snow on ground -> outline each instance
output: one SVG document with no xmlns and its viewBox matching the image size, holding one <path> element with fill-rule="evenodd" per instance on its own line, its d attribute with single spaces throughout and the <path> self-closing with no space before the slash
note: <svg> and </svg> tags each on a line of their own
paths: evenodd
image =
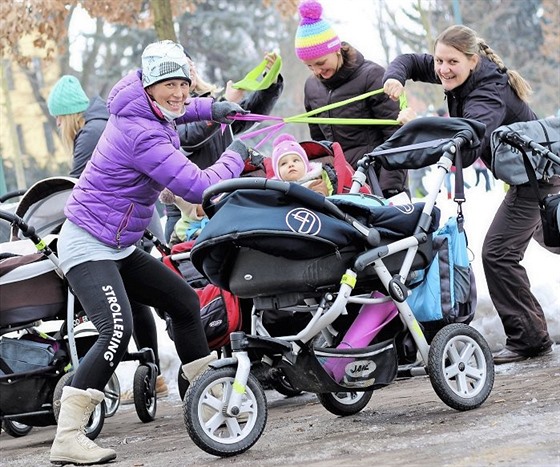
<svg viewBox="0 0 560 467">
<path fill-rule="evenodd" d="M 483 179 L 478 187 L 474 186 L 474 171 L 467 169 L 465 179 L 473 187 L 466 190 L 466 201 L 463 205 L 465 220 L 465 227 L 468 237 L 469 245 L 474 257 L 473 262 L 477 286 L 478 302 L 475 318 L 471 324 L 484 335 L 493 351 L 501 350 L 505 343 L 505 336 L 502 325 L 489 297 L 481 261 L 481 249 L 485 234 L 505 194 L 503 182 L 495 181 L 493 189 L 489 192 L 484 192 Z M 533 292 L 543 307 L 551 336 L 556 343 L 560 343 L 560 257 L 549 252 L 532 240 L 522 263 L 527 270 L 532 286 Z M 167 335 L 164 321 L 156 317 L 159 333 L 159 349 L 162 371 L 172 391 L 175 390 L 179 364 L 173 344 Z M 123 391 L 132 387 L 133 373 L 137 364 L 133 362 L 125 362 L 118 366 L 117 372 Z M 456 214 L 457 206 L 452 200 L 448 200 L 445 188 L 438 197 L 437 205 L 442 212 L 441 223 L 445 222 L 447 218 Z M 426 188 L 430 187 L 430 173 L 425 178 Z"/>
</svg>

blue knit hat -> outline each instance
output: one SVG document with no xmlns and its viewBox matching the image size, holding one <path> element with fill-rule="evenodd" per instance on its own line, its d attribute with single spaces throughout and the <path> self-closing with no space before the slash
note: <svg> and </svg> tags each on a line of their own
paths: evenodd
<svg viewBox="0 0 560 467">
<path fill-rule="evenodd" d="M 47 100 L 47 104 L 50 114 L 55 117 L 65 115 L 80 113 L 85 111 L 89 105 L 89 100 L 80 83 L 76 77 L 68 75 L 63 75 L 57 82 L 51 91 Z"/>
</svg>

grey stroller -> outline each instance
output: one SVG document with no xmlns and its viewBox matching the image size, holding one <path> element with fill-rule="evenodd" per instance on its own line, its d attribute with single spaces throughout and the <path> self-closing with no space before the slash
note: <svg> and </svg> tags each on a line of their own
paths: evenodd
<svg viewBox="0 0 560 467">
<path fill-rule="evenodd" d="M 461 412 L 479 407 L 490 395 L 494 380 L 494 368 L 490 349 L 482 335 L 466 322 L 440 320 L 438 329 L 429 329 L 415 317 L 408 302 L 413 284 L 433 260 L 433 234 L 439 223 L 439 212 L 434 201 L 453 162 L 460 171 L 460 152 L 464 156 L 479 145 L 484 129 L 480 124 L 460 119 L 423 118 L 402 128 L 378 151 L 365 155 L 353 177 L 352 193 L 336 198 L 325 198 L 296 184 L 264 179 L 240 179 L 220 183 L 205 191 L 203 205 L 210 219 L 191 251 L 192 262 L 211 282 L 243 298 L 252 298 L 257 329 L 260 311 L 291 309 L 296 306 L 307 307 L 312 316 L 308 324 L 295 335 L 273 337 L 235 332 L 231 334 L 232 356 L 212 363 L 208 370 L 191 383 L 183 400 L 184 420 L 189 436 L 202 450 L 224 458 L 242 453 L 255 444 L 263 432 L 267 422 L 267 404 L 262 386 L 253 373 L 255 361 L 280 371 L 292 388 L 316 393 L 321 404 L 335 415 L 352 415 L 363 409 L 374 391 L 390 385 L 398 375 L 400 364 L 420 357 L 419 365 L 408 369 L 409 376 L 428 375 L 436 393 L 445 404 Z M 380 158 L 384 166 L 415 168 L 436 164 L 437 177 L 424 202 L 400 206 L 370 206 L 359 190 L 374 159 Z M 377 318 L 370 328 L 361 328 L 363 338 L 353 346 L 343 345 L 355 322 L 361 319 L 362 312 L 351 312 L 357 304 L 369 307 L 368 315 Z M 410 136 L 421 135 L 423 140 L 410 143 Z M 220 194 L 219 202 L 211 201 Z"/>
<path fill-rule="evenodd" d="M 66 177 L 52 177 L 38 182 L 24 192 L 13 214 L 7 211 L 0 211 L 1 224 L 9 226 L 11 241 L 0 244 L 0 341 L 0 417 L 4 431 L 13 436 L 24 436 L 35 426 L 45 426 L 56 424 L 58 405 L 63 386 L 69 384 L 80 360 L 97 339 L 97 333 L 71 292 L 58 266 L 56 251 L 57 234 L 65 218 L 62 208 L 77 179 Z M 143 422 L 154 421 L 156 411 L 155 378 L 157 374 L 152 349 L 141 349 L 134 353 L 127 353 L 125 360 L 138 360 L 140 364 L 135 372 L 133 390 L 137 414 Z M 120 383 L 114 373 L 105 389 L 105 400 L 97 408 L 85 430 L 93 440 L 102 429 L 104 418 L 113 416 L 120 405 Z M 42 356 L 36 361 L 34 355 Z"/>
</svg>

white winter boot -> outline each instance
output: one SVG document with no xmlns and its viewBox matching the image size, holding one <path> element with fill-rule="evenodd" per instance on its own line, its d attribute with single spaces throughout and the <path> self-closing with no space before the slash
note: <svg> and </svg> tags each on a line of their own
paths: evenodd
<svg viewBox="0 0 560 467">
<path fill-rule="evenodd" d="M 104 398 L 104 393 L 94 389 L 84 390 L 66 386 L 63 391 L 56 435 L 50 453 L 50 463 L 64 465 L 69 463 L 83 465 L 103 463 L 116 458 L 116 452 L 111 449 L 101 448 L 86 436 L 85 427 L 94 409 Z"/>
<path fill-rule="evenodd" d="M 206 371 L 211 363 L 217 359 L 217 352 L 213 352 L 207 356 L 184 365 L 182 367 L 183 376 L 189 381 L 189 384 L 200 375 Z M 208 406 L 204 405 L 202 409 L 203 420 L 208 421 L 217 412 Z M 213 387 L 211 392 L 214 397 L 221 399 L 223 395 L 223 391 L 221 387 Z"/>
<path fill-rule="evenodd" d="M 209 355 L 189 363 L 182 366 L 182 371 L 184 376 L 190 383 L 197 377 L 205 371 L 213 361 L 217 360 L 217 353 L 214 351 Z"/>
</svg>

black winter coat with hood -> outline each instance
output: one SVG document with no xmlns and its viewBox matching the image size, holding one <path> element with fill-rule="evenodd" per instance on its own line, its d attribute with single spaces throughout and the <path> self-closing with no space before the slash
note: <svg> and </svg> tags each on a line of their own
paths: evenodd
<svg viewBox="0 0 560 467">
<path fill-rule="evenodd" d="M 222 134 L 221 124 L 210 121 L 200 121 L 177 126 L 177 130 L 180 138 L 181 148 L 189 159 L 201 169 L 207 168 L 215 163 L 233 140 L 233 136 L 249 130 L 254 123 L 250 121 L 236 121 L 227 127 Z M 282 75 L 279 75 L 276 82 L 266 89 L 249 93 L 239 104 L 244 109 L 256 114 L 269 115 L 282 93 L 284 84 Z M 166 206 L 167 216 L 180 216 L 180 211 L 174 204 Z"/>
<path fill-rule="evenodd" d="M 508 77 L 506 72 L 499 69 L 497 65 L 486 57 L 480 57 L 479 63 L 464 83 L 451 91 L 445 91 L 450 116 L 475 120 L 486 125 L 486 132 L 479 151 L 471 161 L 465 161 L 465 165 L 470 165 L 476 160 L 476 156 L 481 157 L 487 166 L 491 166 L 491 133 L 500 126 L 518 122 L 535 120 L 538 118 L 526 102 L 522 101 L 508 83 Z M 404 85 L 407 79 L 429 83 L 442 84 L 435 72 L 433 55 L 427 54 L 405 54 L 399 56 L 388 66 L 383 79 L 383 83 L 390 78 L 396 79 Z"/>
<path fill-rule="evenodd" d="M 72 168 L 70 172 L 70 176 L 79 178 L 91 156 L 106 126 L 109 117 L 109 113 L 104 100 L 100 96 L 92 98 L 88 107 L 84 113 L 85 124 L 78 132 L 74 139 L 74 146 Z"/>
<path fill-rule="evenodd" d="M 312 110 L 364 94 L 382 88 L 382 80 L 385 69 L 381 66 L 364 58 L 360 52 L 349 44 L 342 42 L 343 66 L 329 79 L 311 76 L 306 80 L 304 90 L 304 104 L 307 111 Z M 310 135 L 313 140 L 319 141 L 326 140 L 339 143 L 348 162 L 355 168 L 359 160 L 390 137 L 400 127 L 396 125 L 351 125 L 309 124 Z M 399 112 L 399 105 L 383 93 L 380 93 L 366 99 L 360 100 L 313 116 L 316 117 L 384 119 L 396 119 Z M 404 191 L 406 187 L 406 170 L 387 171 L 377 166 L 376 170 L 381 188 L 386 194 L 393 194 Z"/>
<path fill-rule="evenodd" d="M 214 164 L 233 140 L 233 136 L 249 130 L 254 123 L 250 121 L 234 121 L 222 134 L 221 124 L 209 121 L 199 121 L 177 126 L 181 143 L 181 147 L 191 162 L 195 163 L 199 168 L 204 169 Z M 276 82 L 267 89 L 250 93 L 238 104 L 243 108 L 253 113 L 267 115 L 271 112 L 283 91 L 283 76 L 279 75 Z"/>
</svg>

